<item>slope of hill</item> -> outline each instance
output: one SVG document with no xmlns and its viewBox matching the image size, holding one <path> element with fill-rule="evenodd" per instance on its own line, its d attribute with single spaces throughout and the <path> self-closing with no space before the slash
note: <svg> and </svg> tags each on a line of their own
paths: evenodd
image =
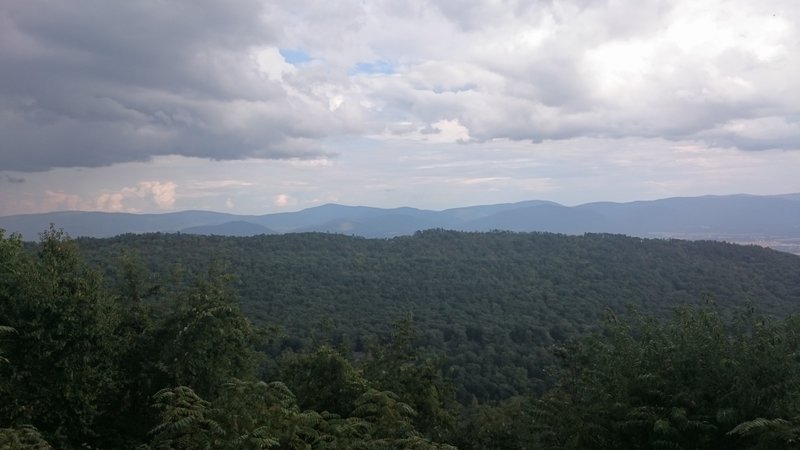
<svg viewBox="0 0 800 450">
<path fill-rule="evenodd" d="M 541 388 L 550 356 L 549 346 L 599 325 L 610 314 L 624 314 L 630 305 L 647 314 L 664 315 L 679 305 L 717 303 L 724 311 L 751 305 L 775 317 L 800 312 L 800 257 L 757 247 L 702 241 L 652 240 L 604 234 L 573 236 L 539 233 L 470 233 L 432 230 L 394 239 L 367 239 L 331 234 L 309 233 L 240 238 L 178 234 L 126 235 L 108 239 L 79 239 L 83 254 L 114 278 L 116 261 L 126 248 L 139 254 L 154 273 L 164 275 L 187 270 L 201 274 L 212 259 L 220 262 L 236 275 L 242 308 L 255 322 L 284 326 L 284 348 L 308 347 L 312 335 L 326 334 L 325 320 L 334 324 L 333 339 L 349 341 L 360 352 L 371 337 L 387 334 L 391 323 L 410 313 L 422 331 L 426 347 L 448 357 L 447 370 L 460 388 L 460 399 L 468 403 L 470 394 L 482 399 L 497 399 Z"/>
<path fill-rule="evenodd" d="M 625 203 L 598 202 L 569 207 L 550 202 L 537 200 L 517 203 L 475 206 L 438 211 L 422 210 L 408 207 L 389 209 L 328 204 L 296 212 L 249 216 L 197 211 L 189 211 L 164 214 L 134 214 L 83 212 L 68 212 L 0 217 L 0 227 L 10 232 L 20 232 L 26 240 L 36 240 L 37 234 L 53 223 L 73 236 L 107 237 L 125 233 L 170 232 L 190 229 L 192 233 L 211 234 L 254 235 L 266 232 L 262 227 L 280 233 L 320 231 L 368 237 L 390 237 L 412 234 L 416 231 L 434 228 L 473 231 L 508 230 L 515 231 L 543 231 L 576 234 L 587 232 L 610 232 L 645 237 L 677 237 L 687 239 L 708 239 L 765 245 L 800 254 L 800 193 L 776 196 L 743 195 L 676 198 Z M 237 227 L 218 227 L 229 222 L 240 223 Z"/>
<path fill-rule="evenodd" d="M 233 221 L 215 225 L 204 225 L 191 227 L 181 230 L 182 233 L 205 235 L 234 236 L 254 236 L 262 234 L 273 234 L 274 232 L 268 228 L 254 223 L 243 221 Z"/>
<path fill-rule="evenodd" d="M 685 233 L 749 234 L 751 235 L 794 236 L 800 235 L 800 201 L 790 196 L 780 197 L 762 197 L 745 195 L 711 196 L 684 198 L 672 198 L 646 202 L 617 203 L 592 203 L 578 206 L 574 209 L 591 211 L 603 215 L 608 221 L 607 226 L 617 232 L 639 235 L 662 232 Z"/>
<path fill-rule="evenodd" d="M 567 207 L 556 204 L 541 204 L 497 212 L 487 216 L 472 220 L 463 225 L 463 229 L 474 231 L 503 230 L 523 232 L 528 231 L 540 231 L 571 234 L 577 234 L 588 232 L 613 231 L 608 222 L 608 218 L 601 213 L 593 211 Z"/>
<path fill-rule="evenodd" d="M 58 227 L 63 229 L 72 236 L 107 237 L 128 233 L 144 233 L 157 231 L 168 232 L 176 232 L 190 227 L 199 226 L 218 225 L 230 221 L 247 219 L 247 216 L 238 216 L 229 214 L 206 211 L 188 211 L 160 214 L 139 214 L 67 211 L 61 212 L 0 217 L 0 227 L 10 232 L 19 232 L 27 240 L 37 240 L 39 233 L 47 229 L 51 223 Z"/>
</svg>

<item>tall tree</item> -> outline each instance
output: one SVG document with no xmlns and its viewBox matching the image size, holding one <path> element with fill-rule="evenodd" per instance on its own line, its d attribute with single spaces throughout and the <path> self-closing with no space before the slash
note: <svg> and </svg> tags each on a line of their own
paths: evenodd
<svg viewBox="0 0 800 450">
<path fill-rule="evenodd" d="M 356 399 L 368 389 L 367 382 L 339 352 L 328 346 L 323 346 L 314 351 L 303 353 L 287 353 L 280 359 L 280 377 L 292 390 L 297 396 L 299 405 L 303 408 L 324 411 L 345 417 L 353 411 Z"/>
<path fill-rule="evenodd" d="M 220 386 L 231 378 L 250 379 L 254 377 L 258 354 L 253 348 L 262 336 L 241 312 L 234 296 L 228 286 L 231 279 L 216 267 L 211 267 L 204 278 L 199 279 L 188 292 L 180 295 L 174 303 L 174 309 L 157 333 L 157 341 L 164 343 L 160 357 L 160 363 L 168 380 L 168 385 L 182 385 L 189 386 L 202 397 L 213 397 Z"/>
<path fill-rule="evenodd" d="M 111 296 L 105 291 L 99 274 L 86 266 L 79 257 L 77 249 L 64 233 L 52 229 L 42 234 L 37 258 L 32 259 L 22 252 L 19 244 L 12 239 L 3 242 L 0 275 L 2 279 L 0 316 L 18 332 L 8 346 L 8 359 L 14 362 L 2 369 L 4 379 L 0 401 L 0 418 L 10 425 L 34 424 L 50 442 L 63 449 L 95 441 L 97 437 L 92 425 L 106 407 L 115 382 L 112 334 L 118 318 Z"/>
<path fill-rule="evenodd" d="M 419 355 L 416 343 L 418 335 L 410 316 L 395 324 L 395 329 L 390 342 L 372 349 L 372 357 L 363 365 L 364 375 L 370 384 L 379 390 L 392 392 L 404 402 L 409 404 L 415 411 L 413 421 L 415 428 L 432 439 L 442 441 L 447 439 L 455 424 L 455 417 L 452 411 L 455 403 L 453 388 L 441 373 L 440 366 L 429 359 L 425 359 Z"/>
</svg>

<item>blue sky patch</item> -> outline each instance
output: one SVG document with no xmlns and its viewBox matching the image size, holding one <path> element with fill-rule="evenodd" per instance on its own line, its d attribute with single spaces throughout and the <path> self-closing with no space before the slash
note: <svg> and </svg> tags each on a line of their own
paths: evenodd
<svg viewBox="0 0 800 450">
<path fill-rule="evenodd" d="M 300 65 L 311 61 L 310 55 L 304 51 L 300 49 L 282 49 L 284 48 L 278 50 L 282 56 L 287 63 L 294 65 Z"/>
<path fill-rule="evenodd" d="M 359 74 L 390 74 L 394 73 L 394 65 L 387 61 L 383 60 L 377 60 L 379 61 L 361 62 L 357 63 L 350 71 L 350 75 Z"/>
</svg>

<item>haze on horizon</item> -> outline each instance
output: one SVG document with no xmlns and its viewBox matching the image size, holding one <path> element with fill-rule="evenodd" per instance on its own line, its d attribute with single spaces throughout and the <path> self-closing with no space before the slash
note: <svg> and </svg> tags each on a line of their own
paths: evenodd
<svg viewBox="0 0 800 450">
<path fill-rule="evenodd" d="M 735 1 L 465 1 L 357 1 L 333 2 L 258 0 L 149 2 L 10 0 L 0 6 L 0 215 L 72 209 L 153 213 L 201 208 L 249 215 L 291 211 L 327 203 L 388 207 L 407 206 L 431 209 L 542 199 L 569 205 L 601 200 L 624 201 L 711 194 L 783 194 L 800 190 L 800 3 L 793 0 Z"/>
</svg>

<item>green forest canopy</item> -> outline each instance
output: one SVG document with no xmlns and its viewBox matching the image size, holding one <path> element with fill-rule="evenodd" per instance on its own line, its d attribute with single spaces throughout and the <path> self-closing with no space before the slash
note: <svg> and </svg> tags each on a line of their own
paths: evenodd
<svg viewBox="0 0 800 450">
<path fill-rule="evenodd" d="M 213 260 L 234 276 L 242 310 L 255 324 L 280 326 L 286 334 L 272 354 L 286 348 L 307 349 L 315 337 L 325 336 L 337 344 L 345 339 L 359 354 L 370 340 L 389 335 L 393 323 L 411 314 L 421 334 L 420 344 L 430 354 L 445 356 L 445 373 L 455 381 L 459 402 L 498 400 L 525 393 L 540 392 L 546 387 L 544 368 L 553 362 L 549 347 L 568 338 L 598 328 L 609 314 L 624 315 L 631 306 L 648 315 L 667 317 L 677 306 L 716 303 L 722 312 L 753 305 L 766 314 L 781 318 L 800 311 L 800 257 L 763 248 L 706 241 L 652 240 L 605 234 L 573 236 L 544 233 L 470 233 L 433 230 L 388 240 L 315 233 L 243 238 L 176 234 L 125 235 L 108 239 L 84 239 L 77 241 L 87 260 L 104 269 L 109 279 L 119 279 L 118 259 L 127 254 L 138 255 L 154 275 L 149 279 L 152 284 L 166 283 L 171 274 L 204 272 Z"/>
<path fill-rule="evenodd" d="M 723 244 L 652 241 L 604 235 L 573 237 L 539 234 L 425 232 L 409 238 L 376 241 L 318 234 L 240 239 L 169 235 L 125 236 L 109 240 L 79 240 L 78 245 L 52 229 L 35 248 L 25 249 L 20 239 L 0 237 L 0 447 L 5 448 L 348 448 L 535 448 L 580 449 L 633 448 L 796 448 L 800 431 L 800 322 L 794 315 L 799 258 L 761 249 Z M 262 297 L 249 298 L 247 284 L 261 280 Z M 260 325 L 284 326 L 282 339 Z M 540 314 L 559 320 L 560 330 L 538 318 Z M 220 264 L 236 271 L 234 278 L 219 270 Z M 623 314 L 629 303 L 640 310 Z M 700 302 L 703 308 L 675 306 Z M 336 309 L 324 306 L 335 297 Z M 291 314 L 308 314 L 303 322 Z"/>
</svg>

